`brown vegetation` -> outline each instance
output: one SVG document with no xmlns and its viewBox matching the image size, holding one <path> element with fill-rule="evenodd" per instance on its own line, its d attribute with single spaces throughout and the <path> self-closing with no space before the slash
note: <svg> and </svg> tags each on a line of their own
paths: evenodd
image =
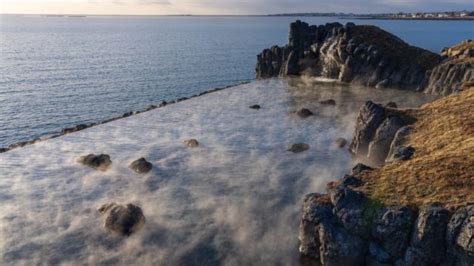
<svg viewBox="0 0 474 266">
<path fill-rule="evenodd" d="M 401 161 L 387 164 L 380 169 L 364 173 L 362 177 L 366 184 L 360 189 L 368 194 L 373 199 L 389 205 L 406 205 L 417 206 L 437 202 L 448 208 L 455 208 L 474 202 L 474 87 L 456 94 L 446 97 L 425 105 L 419 109 L 406 111 L 418 120 L 413 124 L 413 132 L 409 137 L 406 144 L 414 147 L 416 151 L 414 157 L 407 161 Z"/>
</svg>

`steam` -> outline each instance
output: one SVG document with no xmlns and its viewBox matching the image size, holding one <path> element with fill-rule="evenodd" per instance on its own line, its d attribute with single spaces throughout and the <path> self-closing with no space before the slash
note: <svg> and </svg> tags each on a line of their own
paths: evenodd
<svg viewBox="0 0 474 266">
<path fill-rule="evenodd" d="M 385 102 L 394 101 L 405 107 L 417 105 L 428 100 L 428 96 L 400 91 L 367 89 L 298 79 L 260 81 L 228 89 L 144 113 L 5 153 L 0 155 L 0 215 L 2 264 L 73 263 L 79 260 L 85 263 L 150 264 L 174 265 L 179 264 L 295 264 L 298 258 L 297 247 L 297 234 L 301 201 L 305 193 L 323 192 L 328 181 L 339 178 L 351 168 L 351 159 L 346 149 L 333 149 L 330 143 L 338 137 L 351 138 L 355 117 L 360 106 L 368 99 Z M 142 230 L 127 238 L 110 235 L 103 228 L 103 219 L 95 209 L 107 202 L 132 203 L 141 207 L 146 217 L 146 223 Z M 105 153 L 111 155 L 112 167 L 106 172 L 99 172 L 75 163 L 77 157 L 90 153 Z M 143 156 L 155 165 L 152 171 L 144 176 L 137 175 L 128 169 L 130 162 Z M 290 144 L 305 142 L 312 148 L 302 154 L 293 154 L 285 151 Z M 302 107 L 311 109 L 316 115 L 303 120 L 292 113 Z M 182 143 L 182 139 L 195 138 L 200 142 L 200 148 L 188 149 Z M 319 100 L 336 99 L 337 106 L 322 106 Z M 263 107 L 258 111 L 247 108 L 254 103 Z"/>
</svg>

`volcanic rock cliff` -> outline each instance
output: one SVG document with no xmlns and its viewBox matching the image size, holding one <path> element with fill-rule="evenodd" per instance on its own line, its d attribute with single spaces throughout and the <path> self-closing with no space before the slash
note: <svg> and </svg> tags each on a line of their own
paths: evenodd
<svg viewBox="0 0 474 266">
<path fill-rule="evenodd" d="M 350 151 L 359 158 L 381 167 L 376 169 L 360 164 L 356 165 L 350 174 L 335 182 L 328 184 L 327 194 L 310 194 L 305 196 L 300 223 L 300 252 L 307 260 L 326 265 L 427 265 L 474 265 L 474 156 L 474 112 L 474 87 L 425 105 L 418 109 L 402 110 L 384 107 L 369 101 L 360 109 Z"/>
<path fill-rule="evenodd" d="M 336 79 L 342 82 L 353 83 L 380 88 L 389 87 L 427 92 L 438 94 L 448 94 L 459 89 L 451 85 L 459 86 L 464 82 L 473 80 L 472 70 L 472 62 L 460 66 L 457 61 L 451 61 L 450 57 L 442 56 L 420 48 L 409 45 L 397 37 L 375 26 L 359 25 L 348 23 L 344 26 L 339 23 L 333 23 L 317 26 L 311 26 L 304 22 L 296 21 L 290 25 L 289 44 L 283 47 L 274 46 L 261 52 L 257 57 L 256 74 L 258 79 L 280 76 L 303 75 Z M 462 52 L 471 56 L 473 49 L 464 49 L 468 52 Z M 446 57 L 450 63 L 443 61 Z"/>
</svg>

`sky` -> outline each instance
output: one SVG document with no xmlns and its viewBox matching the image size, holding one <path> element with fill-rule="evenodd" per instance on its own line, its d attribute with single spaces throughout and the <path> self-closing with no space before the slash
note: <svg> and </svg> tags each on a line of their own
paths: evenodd
<svg viewBox="0 0 474 266">
<path fill-rule="evenodd" d="M 27 14 L 85 14 L 150 15 L 187 14 L 204 15 L 242 15 L 305 12 L 336 12 L 369 13 L 392 12 L 441 11 L 464 10 L 474 10 L 474 0 L 346 0 L 213 0 L 95 0 L 0 0 L 0 13 Z"/>
</svg>

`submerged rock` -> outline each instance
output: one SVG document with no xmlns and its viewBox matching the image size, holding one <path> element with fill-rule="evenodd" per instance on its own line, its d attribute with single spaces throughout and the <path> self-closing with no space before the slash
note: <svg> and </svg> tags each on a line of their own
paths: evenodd
<svg viewBox="0 0 474 266">
<path fill-rule="evenodd" d="M 307 144 L 303 143 L 299 143 L 291 145 L 288 151 L 290 151 L 294 153 L 300 153 L 305 151 L 309 149 L 311 147 Z"/>
<path fill-rule="evenodd" d="M 338 148 L 342 148 L 347 144 L 347 140 L 343 138 L 339 138 L 337 139 L 333 142 L 333 145 Z"/>
<path fill-rule="evenodd" d="M 90 167 L 94 169 L 102 171 L 106 171 L 110 166 L 112 162 L 109 155 L 105 154 L 96 155 L 94 154 L 90 154 L 85 156 L 81 156 L 78 160 L 78 162 L 82 164 Z"/>
<path fill-rule="evenodd" d="M 145 174 L 149 172 L 152 169 L 153 165 L 153 164 L 149 162 L 144 158 L 140 158 L 140 159 L 133 161 L 128 167 L 137 173 L 141 174 Z"/>
<path fill-rule="evenodd" d="M 319 102 L 320 104 L 327 105 L 336 105 L 336 104 L 335 100 L 331 99 L 327 99 L 329 100 L 324 100 Z"/>
<path fill-rule="evenodd" d="M 312 113 L 309 109 L 305 108 L 303 108 L 297 111 L 297 115 L 302 118 L 306 118 L 313 115 L 313 111 Z"/>
<path fill-rule="evenodd" d="M 195 148 L 199 146 L 199 142 L 195 139 L 186 139 L 188 140 L 184 140 L 183 143 L 189 148 Z"/>
<path fill-rule="evenodd" d="M 250 109 L 253 109 L 258 110 L 262 107 L 260 105 L 256 104 L 254 105 L 249 106 Z"/>
<path fill-rule="evenodd" d="M 145 221 L 145 217 L 141 208 L 132 204 L 121 205 L 114 203 L 109 203 L 101 206 L 98 210 L 101 215 L 107 215 L 105 219 L 104 227 L 108 230 L 117 234 L 125 236 L 128 236 L 139 230 L 144 225 Z"/>
</svg>

